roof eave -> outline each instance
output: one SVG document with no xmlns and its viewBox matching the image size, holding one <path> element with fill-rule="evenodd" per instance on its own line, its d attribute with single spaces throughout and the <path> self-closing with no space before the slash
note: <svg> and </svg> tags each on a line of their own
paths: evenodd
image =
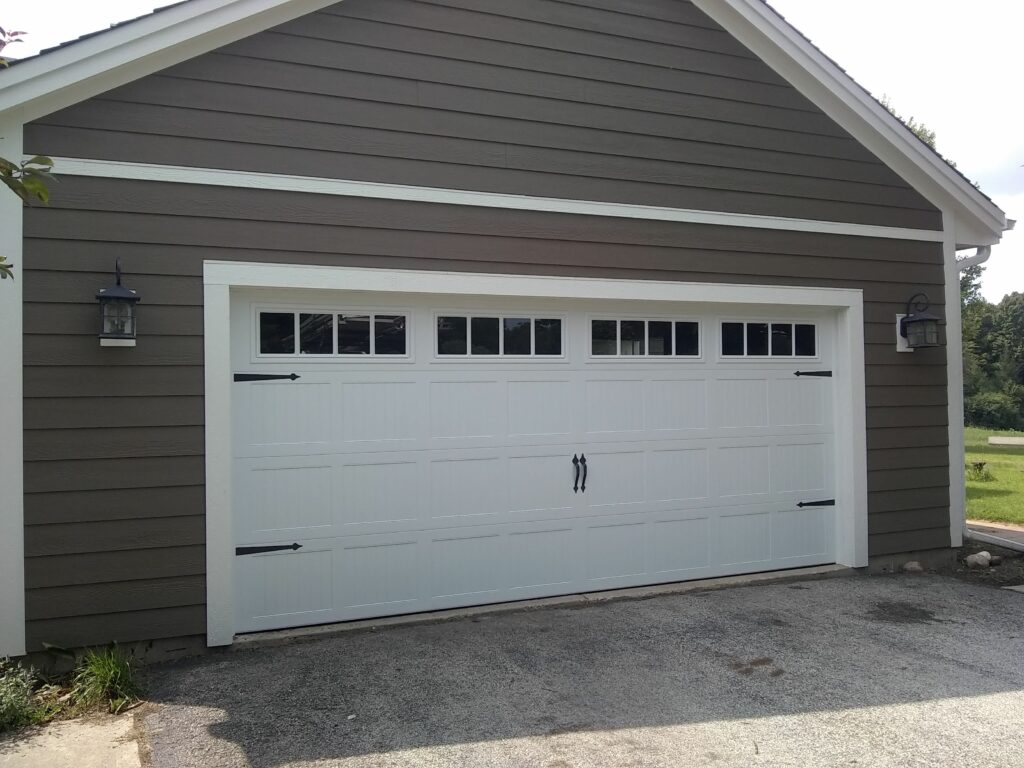
<svg viewBox="0 0 1024 768">
<path fill-rule="evenodd" d="M 335 3 L 340 0 L 190 0 L 185 2 L 23 61 L 0 74 L 0 120 L 27 123 L 152 73 Z"/>
</svg>

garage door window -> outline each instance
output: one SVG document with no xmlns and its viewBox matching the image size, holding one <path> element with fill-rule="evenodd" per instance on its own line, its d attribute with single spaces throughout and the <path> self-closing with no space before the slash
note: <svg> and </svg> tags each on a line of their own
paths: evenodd
<svg viewBox="0 0 1024 768">
<path fill-rule="evenodd" d="M 813 357 L 817 356 L 816 343 L 816 327 L 812 324 L 802 324 L 767 322 L 722 322 L 721 327 L 721 353 L 723 357 Z"/>
<path fill-rule="evenodd" d="M 592 356 L 643 357 L 700 357 L 700 327 L 698 322 L 691 321 L 616 319 L 592 319 L 591 324 L 591 352 Z"/>
<path fill-rule="evenodd" d="M 439 356 L 524 357 L 549 357 L 562 355 L 562 320 L 558 318 L 537 318 L 521 316 L 474 316 L 442 315 L 437 317 L 437 352 Z"/>
<path fill-rule="evenodd" d="M 259 354 L 269 356 L 301 355 L 330 357 L 375 356 L 382 357 L 407 356 L 406 321 L 405 314 L 354 312 L 318 312 L 262 311 L 258 313 Z"/>
</svg>

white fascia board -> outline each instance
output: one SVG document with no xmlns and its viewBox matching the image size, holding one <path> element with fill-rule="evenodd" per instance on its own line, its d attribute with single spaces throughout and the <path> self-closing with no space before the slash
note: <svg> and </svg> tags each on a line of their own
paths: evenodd
<svg viewBox="0 0 1024 768">
<path fill-rule="evenodd" d="M 333 4 L 340 0 L 191 0 L 17 64 L 0 73 L 0 116 L 7 114 L 25 123 L 67 107 L 160 70 Z"/>
<path fill-rule="evenodd" d="M 747 214 L 598 201 L 579 200 L 352 180 L 103 160 L 56 157 L 54 169 L 60 175 L 150 181 L 381 199 L 567 214 L 640 219 L 774 230 L 811 232 L 847 236 L 937 242 L 943 242 L 943 233 L 939 231 Z"/>
<path fill-rule="evenodd" d="M 25 629 L 24 488 L 23 439 L 23 346 L 22 275 L 24 270 L 22 237 L 23 209 L 21 200 L 0 187 L 0 251 L 15 268 L 15 279 L 0 280 L 0 324 L 4 337 L 0 352 L 0 418 L 4 436 L 0 443 L 0 657 L 24 655 L 26 646 Z M 22 153 L 22 125 L 0 122 L 0 157 L 18 158 Z"/>
<path fill-rule="evenodd" d="M 1006 215 L 924 144 L 841 69 L 761 0 L 693 0 L 694 4 L 717 22 L 890 167 L 940 210 L 946 211 L 953 207 L 957 227 L 968 239 L 961 247 L 996 244 L 1007 227 Z"/>
</svg>

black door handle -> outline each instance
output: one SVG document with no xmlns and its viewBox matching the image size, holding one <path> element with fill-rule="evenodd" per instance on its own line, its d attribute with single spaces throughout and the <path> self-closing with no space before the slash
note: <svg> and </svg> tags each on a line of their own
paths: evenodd
<svg viewBox="0 0 1024 768">
<path fill-rule="evenodd" d="M 572 462 L 575 468 L 575 479 L 573 489 L 575 494 L 578 492 L 579 481 L 580 475 L 580 461 L 578 457 L 574 454 Z"/>
<path fill-rule="evenodd" d="M 586 486 L 587 474 L 588 472 L 586 459 L 584 454 L 580 454 L 580 463 L 583 469 L 583 473 L 582 482 L 580 490 L 581 492 L 585 492 Z"/>
</svg>

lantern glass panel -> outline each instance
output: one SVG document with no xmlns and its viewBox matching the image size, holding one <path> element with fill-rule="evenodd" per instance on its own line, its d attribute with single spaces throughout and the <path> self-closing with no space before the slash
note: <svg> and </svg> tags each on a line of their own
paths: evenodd
<svg viewBox="0 0 1024 768">
<path fill-rule="evenodd" d="M 101 305 L 102 323 L 102 335 L 107 337 L 122 338 L 134 338 L 136 334 L 134 306 L 135 302 L 115 299 L 106 301 Z"/>
</svg>

